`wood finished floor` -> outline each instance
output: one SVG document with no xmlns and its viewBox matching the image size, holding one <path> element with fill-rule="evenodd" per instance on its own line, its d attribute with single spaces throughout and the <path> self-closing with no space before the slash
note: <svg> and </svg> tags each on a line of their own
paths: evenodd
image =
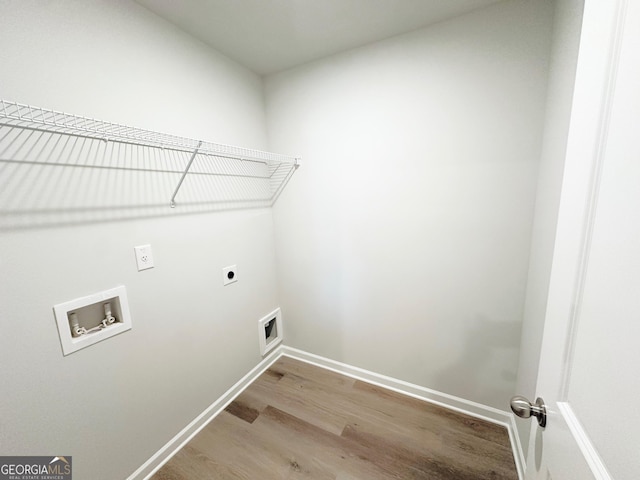
<svg viewBox="0 0 640 480">
<path fill-rule="evenodd" d="M 282 357 L 254 382 L 153 476 L 152 480 L 246 479 L 254 480 L 289 479 L 349 480 L 408 479 L 455 480 L 501 479 L 518 480 L 507 431 L 504 427 L 480 420 L 286 357 Z"/>
</svg>

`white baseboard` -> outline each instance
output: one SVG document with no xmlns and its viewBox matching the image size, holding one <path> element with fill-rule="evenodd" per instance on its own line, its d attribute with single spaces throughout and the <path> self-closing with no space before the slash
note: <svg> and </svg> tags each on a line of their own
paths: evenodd
<svg viewBox="0 0 640 480">
<path fill-rule="evenodd" d="M 403 381 L 293 348 L 281 345 L 218 399 L 173 438 L 128 478 L 128 480 L 147 480 L 190 440 L 223 410 L 259 376 L 283 355 L 361 380 L 471 416 L 503 426 L 508 430 L 517 470 L 520 480 L 524 480 L 524 456 L 515 425 L 515 417 L 511 413 Z"/>
<path fill-rule="evenodd" d="M 255 367 L 240 380 L 215 401 L 203 412 L 177 434 L 139 468 L 129 476 L 127 480 L 137 480 L 148 479 L 158 470 L 188 442 L 222 411 L 258 377 L 274 363 L 282 354 L 281 349 L 277 348 L 270 355 L 265 358 Z"/>
</svg>

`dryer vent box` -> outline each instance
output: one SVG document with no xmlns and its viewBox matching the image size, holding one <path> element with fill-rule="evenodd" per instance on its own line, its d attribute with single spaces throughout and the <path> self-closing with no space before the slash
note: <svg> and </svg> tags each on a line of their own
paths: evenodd
<svg viewBox="0 0 640 480">
<path fill-rule="evenodd" d="M 283 334 L 281 312 L 279 308 L 259 320 L 258 324 L 260 352 L 264 356 L 275 347 L 282 342 Z"/>
</svg>

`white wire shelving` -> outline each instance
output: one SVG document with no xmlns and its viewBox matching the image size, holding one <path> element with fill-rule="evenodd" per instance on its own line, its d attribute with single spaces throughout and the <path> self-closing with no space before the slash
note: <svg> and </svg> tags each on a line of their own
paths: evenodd
<svg viewBox="0 0 640 480">
<path fill-rule="evenodd" d="M 300 159 L 296 157 L 181 137 L 18 103 L 0 99 L 0 162 L 7 164 L 27 164 L 31 165 L 101 169 L 166 174 L 173 178 L 175 185 L 168 203 L 175 208 L 181 190 L 188 182 L 189 177 L 211 177 L 209 184 L 192 182 L 190 186 L 200 188 L 198 195 L 186 195 L 192 202 L 225 201 L 256 203 L 268 206 L 273 204 L 299 165 Z M 202 195 L 203 188 L 213 190 L 209 197 Z"/>
</svg>

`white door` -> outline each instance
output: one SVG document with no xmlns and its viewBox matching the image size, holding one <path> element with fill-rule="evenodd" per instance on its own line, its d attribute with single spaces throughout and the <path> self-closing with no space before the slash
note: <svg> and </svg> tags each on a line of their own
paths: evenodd
<svg viewBox="0 0 640 480">
<path fill-rule="evenodd" d="M 548 414 L 546 428 L 534 426 L 527 458 L 527 479 L 580 480 L 601 479 L 640 480 L 640 0 L 586 0 L 570 127 L 537 390 L 546 403 Z"/>
</svg>

